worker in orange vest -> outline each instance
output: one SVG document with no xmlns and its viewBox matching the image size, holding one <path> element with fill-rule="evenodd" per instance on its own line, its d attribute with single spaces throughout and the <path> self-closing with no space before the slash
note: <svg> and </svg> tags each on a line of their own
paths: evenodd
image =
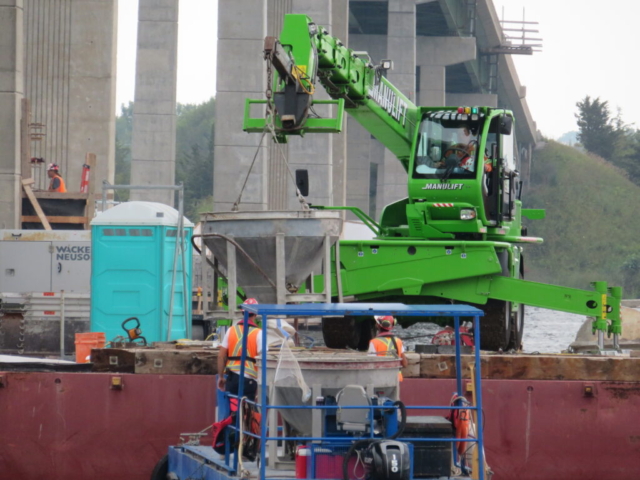
<svg viewBox="0 0 640 480">
<path fill-rule="evenodd" d="M 408 364 L 403 345 L 402 340 L 391 333 L 395 323 L 395 318 L 392 316 L 383 316 L 381 317 L 375 317 L 376 325 L 378 332 L 377 336 L 370 341 L 368 351 L 369 355 L 386 356 L 394 356 L 401 359 L 401 366 L 405 368 Z M 402 382 L 402 374 L 400 373 L 399 377 Z"/>
<path fill-rule="evenodd" d="M 238 395 L 240 380 L 240 372 L 243 338 L 245 334 L 244 318 L 227 331 L 221 344 L 218 356 L 218 388 L 234 395 Z M 261 353 L 262 339 L 262 331 L 255 323 L 256 315 L 251 313 L 248 317 L 247 340 L 247 349 L 245 363 L 243 396 L 254 402 L 257 390 L 257 371 L 256 358 Z M 242 305 L 258 304 L 257 299 L 249 298 Z M 232 411 L 237 410 L 237 402 L 231 401 Z"/>
<path fill-rule="evenodd" d="M 59 173 L 59 166 L 54 163 L 50 163 L 47 172 L 48 176 L 51 180 L 49 186 L 48 191 L 55 192 L 59 192 L 63 193 L 67 192 L 64 180 Z"/>
</svg>

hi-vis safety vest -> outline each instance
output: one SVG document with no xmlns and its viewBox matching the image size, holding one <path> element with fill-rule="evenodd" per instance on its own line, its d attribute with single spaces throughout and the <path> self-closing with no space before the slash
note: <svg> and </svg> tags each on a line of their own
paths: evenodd
<svg viewBox="0 0 640 480">
<path fill-rule="evenodd" d="M 395 338 L 395 340 L 397 347 L 395 346 L 391 336 L 380 336 L 371 340 L 375 348 L 377 356 L 387 356 L 394 355 L 401 359 L 402 342 L 399 338 Z M 399 381 L 403 381 L 403 377 L 401 372 L 399 372 Z"/>
<path fill-rule="evenodd" d="M 60 175 L 56 174 L 55 174 L 54 178 L 51 179 L 51 184 L 56 177 L 59 181 L 59 187 L 52 191 L 58 192 L 65 193 L 67 192 L 64 180 L 63 179 Z"/>
<path fill-rule="evenodd" d="M 228 350 L 230 353 L 226 367 L 229 370 L 239 375 L 240 371 L 242 350 L 243 338 L 244 333 L 243 326 L 237 325 L 229 332 L 228 345 Z M 247 342 L 247 351 L 245 365 L 245 374 L 253 378 L 257 379 L 256 359 L 258 352 L 258 346 L 257 339 L 260 329 L 253 327 L 249 327 L 249 332 Z"/>
</svg>

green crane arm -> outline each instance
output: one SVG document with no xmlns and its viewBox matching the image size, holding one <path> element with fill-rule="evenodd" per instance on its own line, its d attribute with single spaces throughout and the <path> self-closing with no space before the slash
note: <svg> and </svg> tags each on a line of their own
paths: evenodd
<svg viewBox="0 0 640 480">
<path fill-rule="evenodd" d="M 282 32 L 279 41 L 270 36 L 265 39 L 265 57 L 277 71 L 273 88 L 275 108 L 272 120 L 277 134 L 282 141 L 286 135 L 295 134 L 337 132 L 341 130 L 342 106 L 368 131 L 391 151 L 407 169 L 419 112 L 419 108 L 384 77 L 384 72 L 391 66 L 391 62 L 384 61 L 381 65 L 374 66 L 367 54 L 355 52 L 344 46 L 340 40 L 332 36 L 323 28 L 314 24 L 306 15 L 291 15 L 285 16 Z M 327 102 L 313 101 L 313 95 L 317 83 L 321 84 L 339 107 L 334 123 L 329 123 L 308 115 L 313 105 Z M 252 132 L 263 131 L 265 127 L 264 119 L 249 118 L 249 104 L 262 102 L 248 99 L 246 106 L 244 130 Z"/>
</svg>

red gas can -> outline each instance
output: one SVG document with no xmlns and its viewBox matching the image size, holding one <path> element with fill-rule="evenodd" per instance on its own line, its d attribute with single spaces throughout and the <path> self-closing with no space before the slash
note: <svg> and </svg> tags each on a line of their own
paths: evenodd
<svg viewBox="0 0 640 480">
<path fill-rule="evenodd" d="M 295 461 L 296 469 L 296 479 L 307 479 L 307 472 L 308 458 L 310 455 L 310 450 L 306 445 L 302 445 L 297 447 L 296 452 L 296 463 Z"/>
</svg>

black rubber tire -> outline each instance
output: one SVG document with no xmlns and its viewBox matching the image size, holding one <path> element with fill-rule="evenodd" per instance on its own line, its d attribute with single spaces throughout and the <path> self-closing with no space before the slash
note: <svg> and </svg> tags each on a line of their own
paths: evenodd
<svg viewBox="0 0 640 480">
<path fill-rule="evenodd" d="M 322 333 L 325 344 L 328 348 L 341 349 L 357 349 L 360 345 L 361 327 L 354 317 L 330 317 L 322 319 Z"/>
<path fill-rule="evenodd" d="M 377 332 L 376 329 L 375 319 L 366 319 L 360 321 L 358 325 L 360 332 L 360 338 L 358 346 L 358 351 L 367 351 L 369 348 L 369 344 L 372 339 L 375 338 Z"/>
<path fill-rule="evenodd" d="M 497 300 L 489 300 L 486 305 L 479 306 L 486 314 L 480 318 L 480 341 L 482 350 L 497 351 L 501 350 L 506 351 L 511 341 L 511 322 L 509 318 L 508 312 L 510 312 L 510 303 Z"/>
<path fill-rule="evenodd" d="M 150 480 L 167 480 L 168 470 L 168 455 L 164 455 L 160 461 L 156 464 L 153 470 L 151 475 Z"/>
</svg>

